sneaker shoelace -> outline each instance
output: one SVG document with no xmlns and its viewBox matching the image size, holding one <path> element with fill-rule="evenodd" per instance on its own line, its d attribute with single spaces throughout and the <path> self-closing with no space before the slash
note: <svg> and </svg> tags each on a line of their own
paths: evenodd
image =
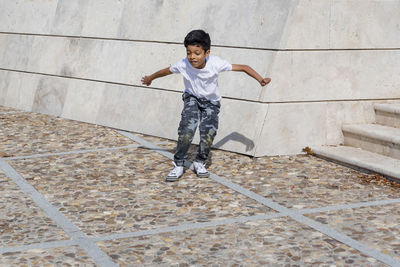
<svg viewBox="0 0 400 267">
<path fill-rule="evenodd" d="M 177 175 L 178 169 L 177 165 L 170 173 L 170 175 Z"/>
<path fill-rule="evenodd" d="M 205 164 L 200 163 L 196 164 L 197 166 L 197 172 L 202 173 L 207 173 L 207 171 L 204 165 Z"/>
<path fill-rule="evenodd" d="M 178 171 L 180 166 L 177 166 L 173 161 L 174 166 L 175 166 L 173 170 L 171 171 L 169 175 L 172 176 L 172 175 L 177 176 Z"/>
</svg>

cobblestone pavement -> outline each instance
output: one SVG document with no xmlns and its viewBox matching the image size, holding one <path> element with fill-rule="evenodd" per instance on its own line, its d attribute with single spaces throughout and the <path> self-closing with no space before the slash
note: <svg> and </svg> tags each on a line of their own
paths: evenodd
<svg viewBox="0 0 400 267">
<path fill-rule="evenodd" d="M 30 113 L 0 106 L 0 266 L 400 266 L 400 189 L 398 185 L 376 175 L 369 175 L 308 155 L 255 158 L 214 149 L 209 164 L 210 178 L 200 179 L 188 168 L 178 182 L 168 183 L 163 180 L 171 167 L 171 159 L 175 146 L 173 141 L 40 114 Z M 190 153 L 193 159 L 196 147 L 192 146 Z"/>
</svg>

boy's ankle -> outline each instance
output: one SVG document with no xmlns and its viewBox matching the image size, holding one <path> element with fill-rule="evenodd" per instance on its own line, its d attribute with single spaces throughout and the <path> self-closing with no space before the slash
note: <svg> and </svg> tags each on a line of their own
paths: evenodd
<svg viewBox="0 0 400 267">
<path fill-rule="evenodd" d="M 185 163 L 185 160 L 174 160 L 173 162 L 174 166 L 180 167 L 184 167 Z"/>
</svg>

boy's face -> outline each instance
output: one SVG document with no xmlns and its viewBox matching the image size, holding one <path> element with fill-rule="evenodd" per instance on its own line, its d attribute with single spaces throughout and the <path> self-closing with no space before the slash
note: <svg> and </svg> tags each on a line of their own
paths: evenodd
<svg viewBox="0 0 400 267">
<path fill-rule="evenodd" d="M 187 53 L 187 57 L 190 63 L 194 68 L 201 69 L 205 67 L 206 63 L 206 59 L 209 55 L 210 54 L 210 50 L 205 51 L 203 48 L 203 47 L 195 45 L 189 45 L 186 47 Z"/>
</svg>

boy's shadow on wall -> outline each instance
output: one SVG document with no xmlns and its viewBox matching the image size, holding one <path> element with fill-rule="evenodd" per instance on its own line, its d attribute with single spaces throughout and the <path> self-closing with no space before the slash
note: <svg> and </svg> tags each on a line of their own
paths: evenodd
<svg viewBox="0 0 400 267">
<path fill-rule="evenodd" d="M 232 133 L 228 135 L 213 145 L 214 148 L 219 148 L 229 141 L 233 141 L 241 143 L 245 145 L 246 147 L 246 152 L 247 152 L 253 149 L 255 145 L 253 141 L 245 136 L 237 132 L 232 132 Z"/>
<path fill-rule="evenodd" d="M 254 149 L 255 145 L 253 141 L 242 134 L 241 134 L 237 132 L 232 132 L 232 133 L 223 138 L 212 146 L 215 150 L 221 147 L 225 144 L 231 141 L 238 142 L 245 145 L 246 146 L 245 151 L 247 152 L 253 149 Z M 198 145 L 196 145 L 192 144 L 189 149 L 188 154 L 188 160 L 193 162 L 195 158 L 197 153 L 198 147 Z M 206 163 L 207 166 L 210 166 L 212 163 L 213 153 L 212 149 L 209 156 L 209 157 Z M 173 153 L 175 153 L 175 148 L 171 149 L 166 149 L 166 151 Z M 159 149 L 150 149 L 153 150 L 165 150 L 161 148 Z"/>
<path fill-rule="evenodd" d="M 255 145 L 254 144 L 253 140 L 250 139 L 245 136 L 244 135 L 237 132 L 234 132 L 229 134 L 220 140 L 212 146 L 212 147 L 217 149 L 221 147 L 225 144 L 232 141 L 241 143 L 245 145 L 246 147 L 246 152 L 247 152 L 253 149 Z M 196 146 L 192 145 L 192 146 L 188 153 L 189 157 L 188 160 L 192 161 L 195 159 L 198 147 L 196 144 Z M 209 167 L 213 162 L 213 150 L 211 150 L 210 154 L 206 163 L 206 166 Z"/>
<path fill-rule="evenodd" d="M 226 136 L 212 146 L 217 149 L 221 147 L 225 144 L 231 141 L 238 142 L 246 146 L 245 150 L 246 152 L 250 151 L 255 148 L 255 143 L 250 139 L 245 136 L 244 135 L 237 132 L 232 132 L 232 133 Z M 208 159 L 206 163 L 207 167 L 211 165 L 213 161 L 213 151 L 211 151 Z"/>
</svg>

